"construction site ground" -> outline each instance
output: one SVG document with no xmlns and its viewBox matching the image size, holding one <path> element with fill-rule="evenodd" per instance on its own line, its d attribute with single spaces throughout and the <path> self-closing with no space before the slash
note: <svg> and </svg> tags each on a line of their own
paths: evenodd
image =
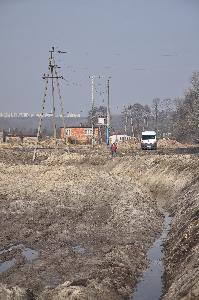
<svg viewBox="0 0 199 300">
<path fill-rule="evenodd" d="M 33 148 L 22 145 L 0 145 L 0 300 L 32 300 L 66 299 L 75 300 L 112 300 L 129 299 L 148 264 L 147 251 L 155 240 L 161 233 L 164 219 L 164 213 L 168 212 L 172 219 L 171 227 L 164 245 L 164 261 L 165 271 L 163 280 L 164 284 L 162 300 L 186 300 L 199 299 L 199 147 L 180 144 L 174 141 L 161 140 L 157 151 L 141 151 L 137 143 L 128 143 L 118 144 L 118 156 L 112 159 L 109 148 L 105 146 L 70 146 L 70 154 L 66 147 L 60 147 L 56 150 L 43 146 L 38 152 L 36 161 L 32 162 Z"/>
</svg>

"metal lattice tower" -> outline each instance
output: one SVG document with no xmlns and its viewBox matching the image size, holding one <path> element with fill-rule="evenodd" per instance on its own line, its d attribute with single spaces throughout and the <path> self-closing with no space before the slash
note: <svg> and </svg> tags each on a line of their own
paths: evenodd
<svg viewBox="0 0 199 300">
<path fill-rule="evenodd" d="M 54 56 L 55 51 L 54 47 L 51 48 L 53 49 L 49 51 L 50 54 L 48 68 L 48 73 L 43 75 L 43 77 L 42 77 L 45 81 L 45 85 L 44 92 L 42 100 L 42 104 L 39 122 L 37 133 L 37 137 L 36 144 L 33 155 L 33 161 L 35 161 L 38 148 L 39 140 L 41 136 L 42 122 L 43 122 L 45 105 L 46 104 L 46 100 L 48 89 L 49 81 L 51 81 L 51 85 L 52 107 L 52 118 L 53 132 L 53 136 L 55 144 L 55 149 L 57 146 L 57 133 L 56 122 L 55 95 L 55 83 L 56 85 L 59 101 L 61 112 L 62 121 L 64 130 L 64 140 L 66 144 L 66 129 L 64 117 L 63 99 L 61 95 L 59 80 L 60 79 L 64 79 L 64 77 L 62 76 L 58 76 L 57 68 L 61 68 L 56 65 L 56 64 Z M 56 51 L 59 53 L 65 53 L 67 52 L 61 51 Z"/>
</svg>

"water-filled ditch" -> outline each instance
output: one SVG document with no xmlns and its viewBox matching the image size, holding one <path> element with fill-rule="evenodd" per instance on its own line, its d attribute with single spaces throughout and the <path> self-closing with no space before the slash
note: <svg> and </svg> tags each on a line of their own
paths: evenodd
<svg viewBox="0 0 199 300">
<path fill-rule="evenodd" d="M 144 272 L 143 277 L 137 285 L 134 293 L 130 296 L 130 300 L 159 300 L 163 292 L 163 281 L 164 265 L 162 260 L 164 255 L 163 248 L 163 244 L 165 240 L 170 229 L 171 223 L 171 218 L 167 212 L 163 215 L 165 216 L 164 221 L 163 230 L 160 236 L 155 241 L 150 249 L 148 250 L 147 257 L 149 261 L 149 265 L 148 269 Z"/>
</svg>

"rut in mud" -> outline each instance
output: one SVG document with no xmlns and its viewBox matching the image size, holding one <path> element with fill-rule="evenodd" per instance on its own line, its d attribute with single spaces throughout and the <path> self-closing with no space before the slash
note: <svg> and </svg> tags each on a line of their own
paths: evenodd
<svg viewBox="0 0 199 300">
<path fill-rule="evenodd" d="M 196 155 L 179 154 L 165 155 L 140 155 L 136 153 L 133 157 L 129 155 L 111 160 L 106 153 L 89 154 L 62 154 L 50 155 L 43 153 L 38 165 L 32 164 L 28 153 L 19 153 L 14 151 L 3 155 L 1 160 L 0 219 L 1 224 L 0 257 L 0 264 L 15 259 L 15 264 L 0 273 L 0 300 L 7 295 L 11 299 L 77 299 L 96 299 L 111 300 L 128 299 L 147 266 L 147 251 L 161 231 L 164 217 L 163 210 L 169 211 L 173 218 L 172 226 L 165 246 L 166 253 L 165 260 L 165 294 L 162 299 L 197 299 L 199 277 L 198 254 L 198 177 L 199 161 Z M 20 247 L 11 246 L 22 245 L 38 254 L 35 260 L 29 261 L 25 258 Z M 13 159 L 16 154 L 18 159 Z"/>
</svg>

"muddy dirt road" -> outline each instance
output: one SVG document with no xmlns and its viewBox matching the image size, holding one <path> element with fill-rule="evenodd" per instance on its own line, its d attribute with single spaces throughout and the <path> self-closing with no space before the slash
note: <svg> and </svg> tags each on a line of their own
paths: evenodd
<svg viewBox="0 0 199 300">
<path fill-rule="evenodd" d="M 81 151 L 68 154 L 63 149 L 54 154 L 44 150 L 40 152 L 36 165 L 31 162 L 32 152 L 21 149 L 0 149 L 0 228 L 0 299 L 74 299 L 96 299 L 111 300 L 128 299 L 148 264 L 146 253 L 162 229 L 165 211 L 169 212 L 173 219 L 165 246 L 165 273 L 164 278 L 165 288 L 162 300 L 199 299 L 199 202 L 198 198 L 199 190 L 198 184 L 199 176 L 199 157 L 196 151 L 190 154 L 171 151 L 148 152 L 134 151 L 122 154 L 113 160 L 105 149 L 99 149 L 95 152 Z"/>
</svg>

